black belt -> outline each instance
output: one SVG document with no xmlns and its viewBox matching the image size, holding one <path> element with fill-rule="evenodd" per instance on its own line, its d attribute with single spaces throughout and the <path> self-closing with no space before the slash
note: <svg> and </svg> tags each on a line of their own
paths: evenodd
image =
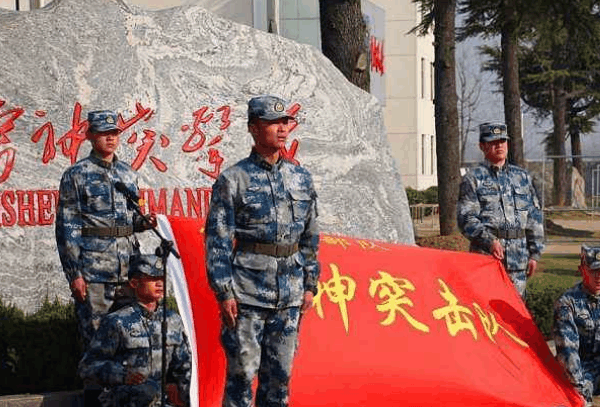
<svg viewBox="0 0 600 407">
<path fill-rule="evenodd" d="M 133 226 L 115 226 L 111 227 L 82 227 L 82 236 L 91 237 L 124 237 L 129 236 L 133 234 Z"/>
<path fill-rule="evenodd" d="M 296 253 L 299 249 L 298 243 L 290 244 L 262 243 L 256 242 L 238 241 L 236 246 L 237 250 L 247 251 L 252 253 L 268 255 L 276 257 L 286 257 Z"/>
<path fill-rule="evenodd" d="M 504 239 L 519 239 L 524 238 L 526 237 L 525 230 L 521 229 L 493 229 L 492 232 L 496 237 Z"/>
</svg>

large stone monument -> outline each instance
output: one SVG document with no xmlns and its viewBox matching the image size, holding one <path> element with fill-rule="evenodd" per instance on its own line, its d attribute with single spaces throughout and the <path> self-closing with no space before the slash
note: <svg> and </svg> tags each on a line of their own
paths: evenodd
<svg viewBox="0 0 600 407">
<path fill-rule="evenodd" d="M 124 130 L 119 156 L 139 171 L 145 208 L 175 216 L 205 217 L 212 183 L 222 170 L 248 154 L 252 143 L 246 127 L 246 101 L 253 96 L 271 92 L 292 101 L 291 111 L 299 120 L 290 138 L 285 155 L 312 170 L 318 194 L 321 230 L 325 233 L 407 243 L 415 242 L 406 197 L 386 140 L 381 109 L 373 97 L 350 84 L 319 51 L 311 47 L 215 17 L 197 6 L 185 6 L 157 11 L 145 11 L 117 0 L 58 0 L 43 9 L 26 12 L 0 10 L 0 288 L 0 298 L 30 312 L 47 296 L 68 300 L 69 293 L 56 250 L 53 225 L 60 175 L 70 164 L 90 153 L 88 143 L 83 140 L 87 110 L 110 109 L 120 111 Z"/>
</svg>

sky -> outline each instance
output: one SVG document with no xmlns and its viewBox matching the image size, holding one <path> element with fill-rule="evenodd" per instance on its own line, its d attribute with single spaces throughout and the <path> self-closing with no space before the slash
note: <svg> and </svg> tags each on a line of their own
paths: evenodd
<svg viewBox="0 0 600 407">
<path fill-rule="evenodd" d="M 479 106 L 475 111 L 473 117 L 475 124 L 487 121 L 495 121 L 504 122 L 503 109 L 503 101 L 496 75 L 488 72 L 481 73 L 480 69 L 484 62 L 484 58 L 480 54 L 477 47 L 483 44 L 483 40 L 475 38 L 457 44 L 457 61 L 461 59 L 465 62 L 466 69 L 468 73 L 467 77 L 472 79 L 478 77 L 482 79 L 482 87 Z M 552 130 L 552 120 L 546 120 L 538 122 L 523 103 L 523 128 L 524 152 L 526 160 L 539 160 L 543 158 L 544 149 L 542 141 L 546 134 Z M 482 155 L 478 148 L 478 132 L 476 126 L 469 135 L 466 161 L 481 161 Z M 595 133 L 582 136 L 584 155 L 600 154 L 600 139 L 597 129 Z M 164 0 L 125 0 L 129 3 L 151 9 L 163 8 Z M 0 0 L 0 8 L 14 9 L 16 0 Z M 21 9 L 29 9 L 29 0 L 20 0 Z M 188 0 L 169 0 L 171 6 L 178 2 L 182 4 L 191 2 Z M 567 141 L 567 148 L 570 152 L 570 145 Z"/>
<path fill-rule="evenodd" d="M 486 43 L 482 39 L 476 38 L 457 44 L 456 58 L 468 61 L 466 70 L 470 73 L 466 77 L 472 79 L 479 75 L 482 80 L 482 91 L 479 104 L 473 116 L 476 124 L 487 121 L 498 121 L 504 123 L 504 117 L 503 98 L 496 74 L 489 72 L 480 72 L 486 58 L 481 56 L 478 47 Z M 545 147 L 542 142 L 548 133 L 552 131 L 553 125 L 551 117 L 540 122 L 536 119 L 526 104 L 522 102 L 524 154 L 526 160 L 543 160 Z M 600 126 L 596 125 L 595 132 L 581 136 L 583 155 L 598 155 L 598 162 L 600 158 L 600 138 L 598 134 Z M 483 156 L 478 148 L 478 130 L 474 129 L 469 135 L 469 144 L 470 148 L 466 153 L 466 161 L 480 161 Z M 567 153 L 570 153 L 570 139 L 566 141 Z M 490 44 L 499 44 L 499 38 L 495 41 L 486 41 Z"/>
</svg>

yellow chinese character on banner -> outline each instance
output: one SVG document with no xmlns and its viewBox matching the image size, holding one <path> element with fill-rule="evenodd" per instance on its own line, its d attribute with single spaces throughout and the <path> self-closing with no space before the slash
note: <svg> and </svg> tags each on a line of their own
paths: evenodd
<svg viewBox="0 0 600 407">
<path fill-rule="evenodd" d="M 395 278 L 385 271 L 379 271 L 380 278 L 376 280 L 370 279 L 369 295 L 373 298 L 379 288 L 379 298 L 387 299 L 382 303 L 377 305 L 376 309 L 380 312 L 387 312 L 388 316 L 385 320 L 381 321 L 381 325 L 387 326 L 393 323 L 396 318 L 396 313 L 402 314 L 412 327 L 423 332 L 429 332 L 429 327 L 418 321 L 405 310 L 404 306 L 413 306 L 412 300 L 406 296 L 406 290 L 414 291 L 415 287 L 409 280 L 401 278 Z"/>
<path fill-rule="evenodd" d="M 368 240 L 359 239 L 358 241 L 357 239 L 357 243 L 363 250 L 384 251 L 389 251 L 389 249 L 379 245 L 375 242 Z"/>
<path fill-rule="evenodd" d="M 456 336 L 457 333 L 462 330 L 466 330 L 470 331 L 475 339 L 477 339 L 477 332 L 472 320 L 469 318 L 473 316 L 472 311 L 468 308 L 458 304 L 458 300 L 454 294 L 450 290 L 446 283 L 440 279 L 438 280 L 442 289 L 440 293 L 442 297 L 449 305 L 434 310 L 433 313 L 434 318 L 438 320 L 444 318 L 449 332 L 451 336 Z"/>
<path fill-rule="evenodd" d="M 321 239 L 322 243 L 330 245 L 339 245 L 346 249 L 351 245 L 349 241 L 345 238 L 336 236 L 322 235 Z"/>
<path fill-rule="evenodd" d="M 348 319 L 347 302 L 353 299 L 356 291 L 356 283 L 351 277 L 345 276 L 340 276 L 338 265 L 331 263 L 330 266 L 332 273 L 332 278 L 325 283 L 319 282 L 318 285 L 318 292 L 313 300 L 313 304 L 317 313 L 320 318 L 324 319 L 324 314 L 321 302 L 321 298 L 324 292 L 331 302 L 339 306 L 340 311 L 346 332 L 348 333 L 349 324 Z"/>
<path fill-rule="evenodd" d="M 498 323 L 493 312 L 487 313 L 476 303 L 473 303 L 475 310 L 478 315 L 486 333 L 490 340 L 495 343 L 494 337 L 498 332 L 501 328 L 505 333 L 506 335 L 518 344 L 524 347 L 529 347 L 528 344 L 523 341 Z"/>
</svg>

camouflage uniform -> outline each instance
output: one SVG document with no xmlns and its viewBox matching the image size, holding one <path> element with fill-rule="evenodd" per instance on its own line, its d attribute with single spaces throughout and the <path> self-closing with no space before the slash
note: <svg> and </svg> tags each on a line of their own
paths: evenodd
<svg viewBox="0 0 600 407">
<path fill-rule="evenodd" d="M 586 245 L 582 245 L 580 270 L 584 280 L 566 291 L 554 304 L 554 321 L 552 336 L 556 346 L 556 356 L 558 361 L 563 367 L 572 383 L 591 406 L 592 396 L 600 391 L 600 295 L 596 288 L 595 282 L 600 272 L 600 247 L 590 247 Z M 596 277 L 591 277 L 593 272 Z"/>
<path fill-rule="evenodd" d="M 457 210 L 458 225 L 463 235 L 470 240 L 470 251 L 489 254 L 493 240 L 498 238 L 505 251 L 505 267 L 518 292 L 524 299 L 525 295 L 526 276 L 529 258 L 538 261 L 541 255 L 544 237 L 542 212 L 529 173 L 520 167 L 506 163 L 502 168 L 497 168 L 488 161 L 470 169 L 461 181 Z"/>
<path fill-rule="evenodd" d="M 120 407 L 124 406 L 139 407 L 160 405 L 162 358 L 162 338 L 161 334 L 162 306 L 158 307 L 156 312 L 151 312 L 137 302 L 109 314 L 103 319 L 89 348 L 79 365 L 79 373 L 82 378 L 100 384 L 105 388 L 99 398 L 103 407 Z M 191 369 L 191 357 L 181 318 L 175 312 L 167 311 L 167 381 L 176 383 L 181 398 L 188 407 Z M 147 381 L 138 385 L 125 385 L 125 378 L 129 371 L 140 372 L 147 376 Z"/>
<path fill-rule="evenodd" d="M 552 333 L 556 348 L 558 361 L 565 369 L 572 383 L 577 389 L 588 401 L 592 401 L 592 395 L 597 392 L 600 373 L 600 295 L 592 295 L 579 283 L 565 292 L 556 302 L 554 308 L 554 324 Z"/>
<path fill-rule="evenodd" d="M 127 274 L 130 256 L 139 252 L 139 244 L 132 232 L 145 230 L 142 217 L 135 213 L 124 194 L 115 189 L 116 182 L 122 182 L 132 194 L 138 192 L 137 175 L 130 166 L 115 157 L 111 163 L 104 161 L 92 151 L 88 157 L 79 161 L 65 171 L 61 180 L 55 230 L 58 250 L 63 269 L 69 284 L 80 276 L 89 284 L 85 303 L 75 302 L 80 332 L 85 350 L 100 322 L 101 317 L 107 313 L 122 285 L 127 282 Z M 112 228 L 112 235 L 105 236 L 100 233 L 108 234 L 108 228 Z"/>
<path fill-rule="evenodd" d="M 209 214 L 206 225 L 206 241 L 207 271 L 210 284 L 219 302 L 235 298 L 238 303 L 238 316 L 236 326 L 232 329 L 223 324 L 222 339 L 228 362 L 224 406 L 250 406 L 252 399 L 252 382 L 258 371 L 259 382 L 256 399 L 256 406 L 288 406 L 288 387 L 304 291 L 316 293 L 319 270 L 317 259 L 318 241 L 316 196 L 310 172 L 281 158 L 275 165 L 270 165 L 254 150 L 250 156 L 224 171 L 214 184 Z M 282 253 L 259 254 L 261 245 L 273 248 L 275 243 Z"/>
</svg>

